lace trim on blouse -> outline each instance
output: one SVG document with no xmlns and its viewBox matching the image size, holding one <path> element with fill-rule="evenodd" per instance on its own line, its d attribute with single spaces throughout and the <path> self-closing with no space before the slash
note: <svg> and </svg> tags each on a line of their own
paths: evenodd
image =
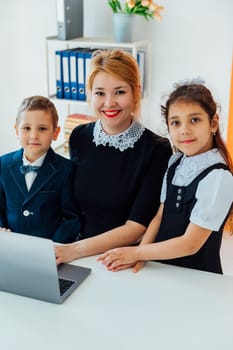
<svg viewBox="0 0 233 350">
<path fill-rule="evenodd" d="M 97 145 L 95 146 L 101 145 L 105 146 L 108 144 L 109 147 L 113 147 L 120 150 L 122 152 L 127 149 L 130 148 L 134 148 L 134 144 L 139 140 L 145 130 L 145 127 L 140 124 L 139 122 L 133 121 L 129 128 L 121 133 L 119 134 L 114 135 L 110 135 L 105 132 L 102 127 L 101 121 L 97 120 L 94 127 L 93 134 L 93 142 Z"/>
<path fill-rule="evenodd" d="M 220 163 L 226 164 L 220 152 L 215 148 L 201 154 L 188 157 L 179 152 L 172 155 L 169 161 L 168 168 L 182 156 L 180 163 L 177 167 L 174 175 L 172 180 L 172 184 L 178 186 L 187 186 L 203 171 L 207 168 L 215 164 Z M 166 198 L 167 188 L 167 171 L 163 180 L 160 200 L 163 204 Z M 205 179 L 208 178 L 208 174 Z"/>
<path fill-rule="evenodd" d="M 192 182 L 192 180 L 208 167 L 213 165 L 217 163 L 225 163 L 225 162 L 219 151 L 215 148 L 198 155 L 186 157 L 184 154 L 179 165 L 177 166 L 175 174 L 172 181 L 173 184 L 178 185 L 185 186 Z M 172 160 L 171 158 L 171 163 L 169 166 L 181 156 L 179 152 Z"/>
</svg>

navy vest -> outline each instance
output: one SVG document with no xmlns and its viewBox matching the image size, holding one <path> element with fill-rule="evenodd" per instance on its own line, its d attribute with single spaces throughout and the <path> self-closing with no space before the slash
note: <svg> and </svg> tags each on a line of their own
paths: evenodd
<svg viewBox="0 0 233 350">
<path fill-rule="evenodd" d="M 164 241 L 184 234 L 189 223 L 191 212 L 196 202 L 195 194 L 199 183 L 211 170 L 222 168 L 228 170 L 230 169 L 226 165 L 221 163 L 215 164 L 207 168 L 202 172 L 187 186 L 177 186 L 172 184 L 172 180 L 177 166 L 180 163 L 181 159 L 180 157 L 169 169 L 167 175 L 167 194 L 164 206 L 163 214 L 159 231 L 155 241 L 156 242 Z M 211 272 L 222 273 L 222 270 L 220 258 L 220 251 L 223 227 L 227 218 L 227 214 L 226 217 L 219 230 L 220 231 L 213 231 L 206 242 L 196 254 L 190 256 L 160 261 L 159 262 Z"/>
</svg>

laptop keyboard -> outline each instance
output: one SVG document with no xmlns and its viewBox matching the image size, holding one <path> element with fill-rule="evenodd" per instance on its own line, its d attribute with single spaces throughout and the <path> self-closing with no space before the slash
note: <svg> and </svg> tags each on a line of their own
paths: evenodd
<svg viewBox="0 0 233 350">
<path fill-rule="evenodd" d="M 60 295 L 62 296 L 75 282 L 71 280 L 68 280 L 60 278 L 59 279 Z"/>
</svg>

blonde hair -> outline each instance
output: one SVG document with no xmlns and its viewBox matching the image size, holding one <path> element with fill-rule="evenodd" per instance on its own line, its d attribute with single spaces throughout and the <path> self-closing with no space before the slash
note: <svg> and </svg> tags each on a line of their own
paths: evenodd
<svg viewBox="0 0 233 350">
<path fill-rule="evenodd" d="M 98 50 L 94 52 L 91 61 L 90 69 L 90 73 L 88 77 L 87 86 L 87 92 L 89 102 L 90 100 L 90 94 L 92 90 L 94 80 L 97 74 L 101 72 L 117 76 L 124 81 L 131 87 L 133 95 L 135 102 L 135 107 L 133 113 L 134 114 L 133 118 L 138 119 L 140 115 L 141 90 L 140 87 L 140 74 L 137 62 L 133 56 L 127 52 L 117 49 L 112 50 Z"/>
<path fill-rule="evenodd" d="M 42 110 L 48 112 L 50 112 L 54 129 L 56 129 L 58 125 L 58 114 L 56 109 L 54 105 L 48 98 L 41 96 L 32 96 L 24 99 L 21 103 L 18 109 L 16 120 L 16 126 L 18 126 L 21 116 L 24 111 L 31 111 Z"/>
</svg>

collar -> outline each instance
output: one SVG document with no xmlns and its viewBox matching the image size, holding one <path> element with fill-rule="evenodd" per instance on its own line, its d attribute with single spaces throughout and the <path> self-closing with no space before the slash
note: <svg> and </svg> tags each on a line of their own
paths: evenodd
<svg viewBox="0 0 233 350">
<path fill-rule="evenodd" d="M 181 161 L 177 167 L 172 181 L 173 184 L 179 186 L 185 186 L 192 182 L 192 180 L 207 168 L 215 164 L 220 163 L 225 164 L 225 161 L 217 148 L 214 148 L 203 153 L 196 155 L 188 157 L 179 152 L 173 155 L 171 160 L 171 164 L 169 166 L 174 163 L 177 159 L 181 157 Z"/>
<path fill-rule="evenodd" d="M 47 153 L 44 154 L 39 158 L 33 162 L 29 162 L 26 158 L 24 153 L 23 155 L 23 159 L 22 157 L 23 165 L 27 165 L 40 166 L 42 165 Z"/>
<path fill-rule="evenodd" d="M 134 144 L 139 140 L 145 130 L 145 127 L 137 121 L 133 121 L 129 128 L 124 131 L 120 134 L 110 135 L 105 132 L 102 127 L 101 120 L 97 120 L 94 127 L 93 134 L 93 141 L 96 145 L 97 146 L 101 145 L 105 146 L 108 144 L 109 147 L 115 147 L 113 148 L 118 149 L 122 152 L 127 149 L 130 148 L 134 148 Z"/>
</svg>

